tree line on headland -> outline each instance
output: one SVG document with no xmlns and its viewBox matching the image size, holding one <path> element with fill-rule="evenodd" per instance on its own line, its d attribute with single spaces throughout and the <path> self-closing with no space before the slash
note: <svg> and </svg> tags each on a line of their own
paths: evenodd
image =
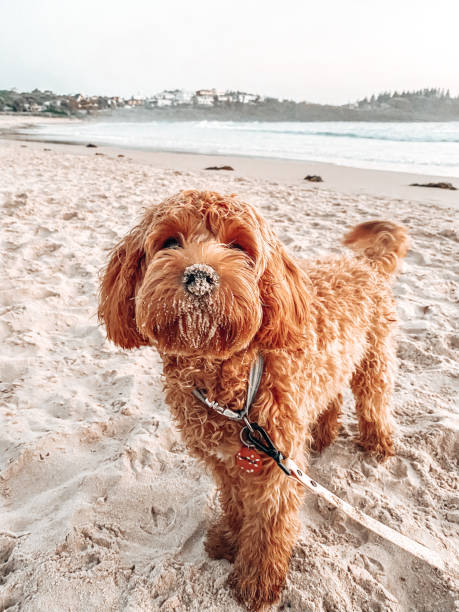
<svg viewBox="0 0 459 612">
<path fill-rule="evenodd" d="M 89 96 L 56 94 L 50 91 L 18 92 L 14 90 L 0 90 L 0 112 L 34 114 L 53 116 L 87 116 L 104 114 L 104 118 L 116 120 L 195 120 L 270 121 L 459 121 L 459 96 L 453 97 L 449 91 L 432 88 L 414 91 L 386 92 L 348 104 L 337 106 L 283 100 L 237 91 L 220 92 L 214 89 L 189 92 L 182 90 L 167 90 L 150 97 Z"/>
</svg>

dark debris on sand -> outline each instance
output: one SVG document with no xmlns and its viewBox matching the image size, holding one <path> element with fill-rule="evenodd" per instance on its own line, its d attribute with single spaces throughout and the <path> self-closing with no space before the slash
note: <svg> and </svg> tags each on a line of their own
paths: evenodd
<svg viewBox="0 0 459 612">
<path fill-rule="evenodd" d="M 213 166 L 205 168 L 205 170 L 219 170 L 230 171 L 234 171 L 234 169 L 232 166 L 226 165 L 222 165 L 224 166 Z"/>
<path fill-rule="evenodd" d="M 430 182 L 432 183 L 427 183 L 423 184 L 415 183 L 409 185 L 412 186 L 425 187 L 434 188 L 438 188 L 452 190 L 457 190 L 457 189 L 452 183 L 446 182 Z"/>
</svg>

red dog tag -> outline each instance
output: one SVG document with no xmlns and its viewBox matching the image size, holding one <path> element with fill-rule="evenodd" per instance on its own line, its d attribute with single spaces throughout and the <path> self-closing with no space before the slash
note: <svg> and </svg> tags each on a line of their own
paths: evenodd
<svg viewBox="0 0 459 612">
<path fill-rule="evenodd" d="M 236 464 L 242 469 L 251 474 L 256 474 L 261 471 L 262 465 L 262 459 L 255 449 L 244 446 L 239 450 L 236 456 Z"/>
</svg>

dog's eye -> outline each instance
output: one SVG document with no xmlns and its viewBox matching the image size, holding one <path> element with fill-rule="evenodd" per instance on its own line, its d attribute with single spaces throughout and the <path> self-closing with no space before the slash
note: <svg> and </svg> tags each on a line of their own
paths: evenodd
<svg viewBox="0 0 459 612">
<path fill-rule="evenodd" d="M 172 249 L 178 248 L 182 247 L 178 239 L 173 237 L 168 237 L 170 238 L 166 239 L 161 248 L 162 249 Z"/>
<path fill-rule="evenodd" d="M 228 246 L 233 249 L 239 250 L 243 252 L 245 252 L 245 251 L 244 247 L 239 244 L 234 242 L 235 243 L 230 243 Z"/>
</svg>

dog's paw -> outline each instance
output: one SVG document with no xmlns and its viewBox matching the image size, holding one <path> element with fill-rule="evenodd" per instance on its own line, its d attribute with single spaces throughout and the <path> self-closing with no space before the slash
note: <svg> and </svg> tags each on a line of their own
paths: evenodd
<svg viewBox="0 0 459 612">
<path fill-rule="evenodd" d="M 378 436 L 375 434 L 365 436 L 364 438 L 361 436 L 356 439 L 356 443 L 363 448 L 374 455 L 378 461 L 382 462 L 395 455 L 393 442 L 391 436 Z"/>
<path fill-rule="evenodd" d="M 209 528 L 204 545 L 205 550 L 210 558 L 215 559 L 225 559 L 233 563 L 236 553 L 236 546 L 221 523 L 217 522 Z"/>
<path fill-rule="evenodd" d="M 339 421 L 340 409 L 342 401 L 342 397 L 339 393 L 336 398 L 330 402 L 326 410 L 321 414 L 320 414 L 312 428 L 311 433 L 312 440 L 311 447 L 313 450 L 320 453 L 323 449 L 330 445 L 337 436 L 341 426 Z"/>
<path fill-rule="evenodd" d="M 261 612 L 273 604 L 278 600 L 286 578 L 276 580 L 274 573 L 264 575 L 262 574 L 249 576 L 245 575 L 241 575 L 241 572 L 235 569 L 228 577 L 228 585 L 231 589 L 235 598 L 241 605 L 245 605 L 250 612 Z"/>
</svg>

